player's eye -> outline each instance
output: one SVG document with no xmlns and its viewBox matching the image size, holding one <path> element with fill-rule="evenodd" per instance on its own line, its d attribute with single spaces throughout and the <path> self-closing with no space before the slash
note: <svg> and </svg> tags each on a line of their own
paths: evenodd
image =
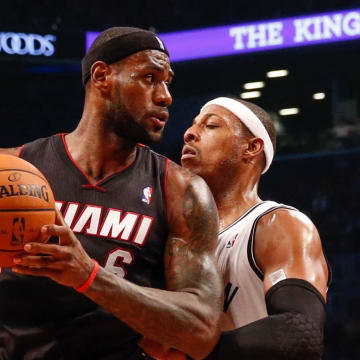
<svg viewBox="0 0 360 360">
<path fill-rule="evenodd" d="M 153 83 L 155 80 L 155 76 L 152 74 L 147 74 L 145 78 L 146 78 L 146 79 L 149 83 Z"/>
</svg>

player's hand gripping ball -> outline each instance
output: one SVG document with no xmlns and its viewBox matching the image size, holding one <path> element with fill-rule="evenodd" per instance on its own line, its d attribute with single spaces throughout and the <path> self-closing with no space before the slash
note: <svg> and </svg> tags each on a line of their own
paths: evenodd
<svg viewBox="0 0 360 360">
<path fill-rule="evenodd" d="M 24 252 L 23 247 L 28 242 L 41 241 L 40 229 L 43 225 L 55 223 L 55 203 L 53 194 L 49 184 L 42 173 L 34 166 L 28 162 L 15 156 L 0 154 L 0 267 L 9 267 L 14 265 L 13 261 L 13 257 L 18 254 Z"/>
</svg>

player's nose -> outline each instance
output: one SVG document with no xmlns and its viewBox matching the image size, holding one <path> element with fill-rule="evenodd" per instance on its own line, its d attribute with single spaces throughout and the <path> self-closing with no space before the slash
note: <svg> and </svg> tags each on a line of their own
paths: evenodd
<svg viewBox="0 0 360 360">
<path fill-rule="evenodd" d="M 154 102 L 158 105 L 164 107 L 169 107 L 172 103 L 172 97 L 170 92 L 166 83 L 161 83 L 156 87 L 156 91 L 154 93 Z"/>
<path fill-rule="evenodd" d="M 187 129 L 184 135 L 184 142 L 185 144 L 190 142 L 193 141 L 197 141 L 200 139 L 200 135 L 199 134 L 196 130 L 195 125 L 193 125 Z"/>
</svg>

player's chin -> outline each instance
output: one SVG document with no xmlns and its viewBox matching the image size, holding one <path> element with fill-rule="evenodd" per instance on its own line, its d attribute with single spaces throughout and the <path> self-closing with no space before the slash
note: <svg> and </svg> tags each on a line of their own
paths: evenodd
<svg viewBox="0 0 360 360">
<path fill-rule="evenodd" d="M 200 171 L 199 164 L 197 164 L 194 158 L 181 158 L 181 163 L 182 167 L 198 175 L 200 174 Z"/>
<path fill-rule="evenodd" d="M 142 136 L 140 136 L 136 137 L 136 142 L 144 144 L 148 146 L 151 146 L 152 144 L 160 142 L 162 139 L 162 133 L 155 133 L 147 131 L 142 134 Z"/>
<path fill-rule="evenodd" d="M 162 140 L 163 136 L 163 129 L 156 131 L 152 131 L 148 133 L 148 137 L 150 142 L 155 143 L 160 142 Z"/>
</svg>

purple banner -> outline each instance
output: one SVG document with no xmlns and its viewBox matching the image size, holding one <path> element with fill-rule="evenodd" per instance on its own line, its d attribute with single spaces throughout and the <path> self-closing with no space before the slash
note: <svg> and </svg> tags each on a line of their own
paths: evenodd
<svg viewBox="0 0 360 360">
<path fill-rule="evenodd" d="M 170 56 L 172 62 L 227 55 L 232 55 L 277 49 L 314 45 L 349 40 L 360 39 L 360 9 L 349 10 L 305 16 L 267 21 L 262 21 L 236 25 L 170 33 L 158 34 L 169 50 Z M 94 40 L 99 33 L 87 32 L 86 37 L 86 49 L 88 50 Z"/>
</svg>

